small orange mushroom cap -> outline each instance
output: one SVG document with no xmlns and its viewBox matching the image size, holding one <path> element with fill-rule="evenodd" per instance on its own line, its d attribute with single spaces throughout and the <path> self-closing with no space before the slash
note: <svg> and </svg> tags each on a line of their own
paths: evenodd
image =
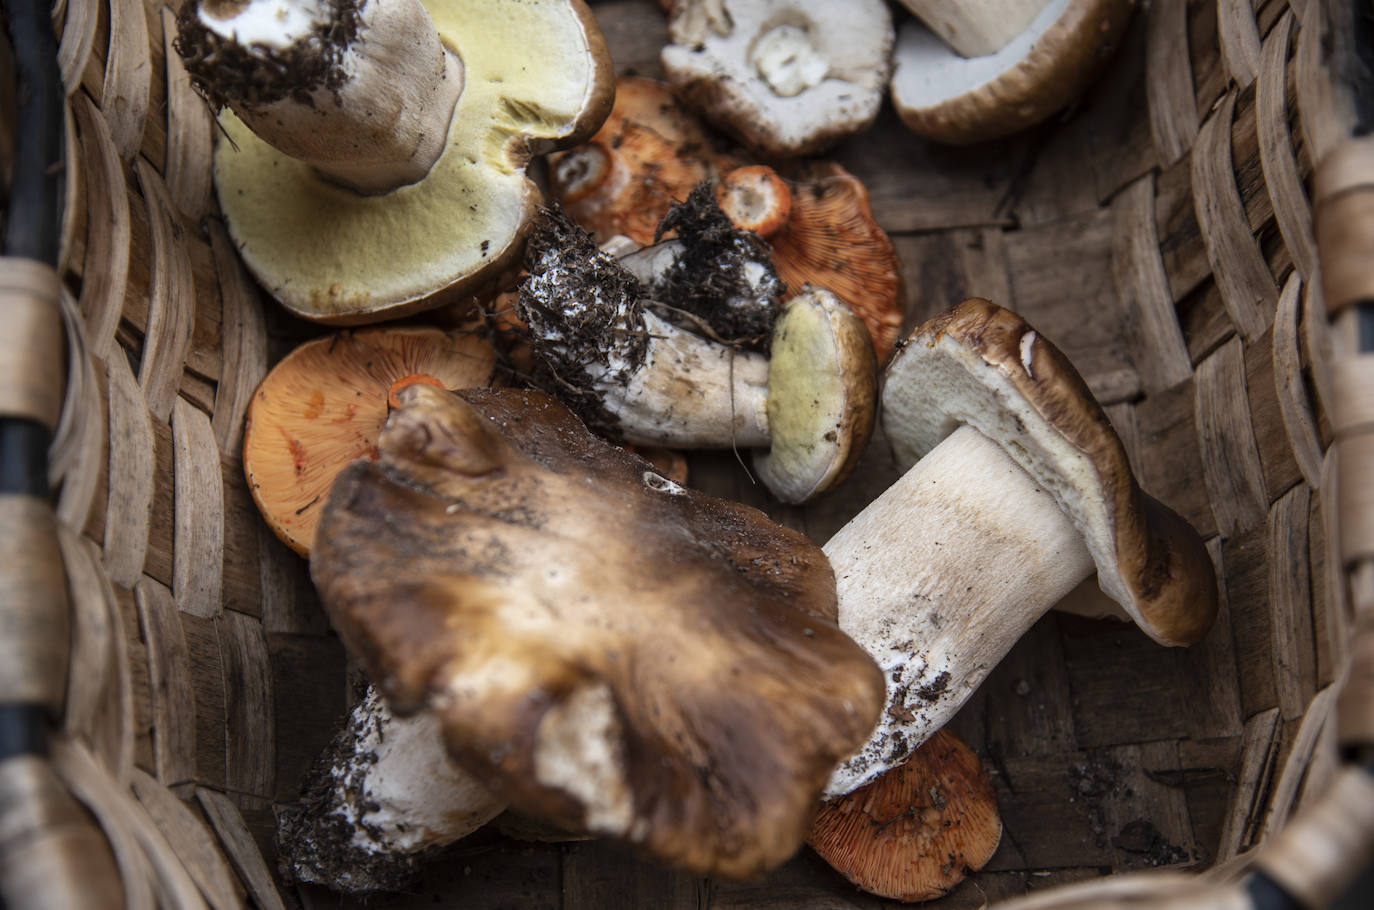
<svg viewBox="0 0 1374 910">
<path fill-rule="evenodd" d="M 298 347 L 273 368 L 259 386 L 248 409 L 243 452 L 244 468 L 252 495 L 267 524 L 282 541 L 300 554 L 308 557 L 317 521 L 336 475 L 357 458 L 377 459 L 377 441 L 388 414 L 388 399 L 395 387 L 420 382 L 451 389 L 489 386 L 493 380 L 495 352 L 483 336 L 469 332 L 409 327 L 338 333 L 317 338 Z"/>
<path fill-rule="evenodd" d="M 881 896 L 911 902 L 937 898 L 989 861 L 1001 839 L 1002 827 L 991 782 L 972 749 L 943 729 L 935 733 L 904 763 L 867 785 L 823 806 L 815 819 L 808 842 L 826 862 L 863 890 Z"/>
</svg>

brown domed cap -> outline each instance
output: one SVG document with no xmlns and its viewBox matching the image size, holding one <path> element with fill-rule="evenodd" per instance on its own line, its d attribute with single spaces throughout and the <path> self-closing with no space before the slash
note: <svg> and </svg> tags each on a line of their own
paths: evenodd
<svg viewBox="0 0 1374 910">
<path fill-rule="evenodd" d="M 1002 825 L 990 779 L 973 751 L 949 732 L 939 730 L 902 764 L 865 786 L 826 804 L 817 815 L 808 842 L 825 861 L 864 891 L 903 901 L 921 901 L 939 897 L 990 860 L 1000 841 Z"/>
<path fill-rule="evenodd" d="M 900 463 L 913 464 L 962 423 L 972 426 L 997 443 L 1053 496 L 1078 527 L 1095 562 L 1102 590 L 1120 603 L 1143 630 L 1161 644 L 1180 645 L 1198 642 L 1212 624 L 1218 602 L 1214 570 L 1200 537 L 1182 518 L 1140 490 L 1133 476 L 1122 443 L 1082 379 L 1063 354 L 1014 313 L 976 297 L 923 325 L 897 354 L 887 372 L 882 399 L 884 427 Z"/>
<path fill-rule="evenodd" d="M 1024 33 L 994 55 L 962 58 L 919 22 L 910 19 L 899 29 L 891 87 L 893 103 L 906 126 L 919 135 L 944 143 L 966 145 L 1010 135 L 1044 120 L 1074 100 L 1107 61 L 1126 28 L 1135 5 L 1131 0 L 1050 0 Z"/>
<path fill-rule="evenodd" d="M 540 393 L 471 391 L 454 394 L 414 385 L 381 436 L 381 463 L 357 462 L 340 476 L 323 517 L 311 572 L 339 634 L 399 712 L 427 705 L 439 714 L 454 758 L 522 810 L 565 828 L 621 837 L 656 857 L 702 874 L 751 875 L 784 861 L 803 840 L 822 787 L 834 764 L 863 742 L 883 702 L 883 679 L 870 658 L 836 628 L 834 577 L 820 548 L 749 508 L 684 489 L 653 472 L 646 463 L 591 436 L 564 407 Z"/>
<path fill-rule="evenodd" d="M 281 540 L 301 555 L 308 555 L 318 519 L 337 473 L 357 458 L 378 458 L 377 442 L 388 413 L 388 395 L 396 381 L 419 374 L 450 389 L 491 385 L 496 353 L 482 335 L 468 332 L 409 327 L 337 333 L 317 338 L 296 348 L 272 369 L 258 387 L 248 408 L 243 451 L 244 469 L 252 495 L 267 524 Z"/>
</svg>

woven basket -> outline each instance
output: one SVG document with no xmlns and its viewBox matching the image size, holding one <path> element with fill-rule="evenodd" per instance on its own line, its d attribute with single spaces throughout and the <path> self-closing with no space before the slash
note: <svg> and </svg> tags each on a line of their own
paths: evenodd
<svg viewBox="0 0 1374 910">
<path fill-rule="evenodd" d="M 1356 768 L 1374 744 L 1374 353 L 1360 354 L 1358 331 L 1374 292 L 1374 139 L 1360 139 L 1350 23 L 1368 0 L 1157 0 L 1137 12 L 1124 46 L 1094 90 L 1068 114 L 1011 140 L 969 150 L 940 149 L 909 135 L 891 114 L 833 155 L 869 185 L 874 211 L 905 260 L 908 326 L 976 293 L 1015 308 L 1074 360 L 1123 437 L 1143 486 L 1200 529 L 1223 581 L 1220 618 L 1204 642 L 1188 650 L 1162 650 L 1132 627 L 1057 613 L 1044 618 L 995 671 L 952 727 L 982 755 L 995 781 L 1007 832 L 995 858 L 937 906 L 970 908 L 1088 879 L 1029 898 L 1027 906 L 1215 906 L 1267 887 L 1325 907 L 1374 853 L 1374 777 Z M 11 908 L 74 906 L 351 906 L 328 893 L 284 887 L 275 876 L 274 807 L 289 801 L 347 707 L 346 661 L 297 559 L 266 530 L 247 492 L 239 457 L 245 405 L 270 363 L 317 328 L 290 321 L 254 287 L 215 215 L 209 168 L 214 124 L 170 48 L 173 13 L 155 0 L 66 0 L 55 12 L 68 105 L 64 239 L 59 285 L 23 261 L 4 263 L 6 304 L 41 316 L 0 330 L 0 410 L 50 421 L 55 520 L 36 498 L 0 495 L 0 701 L 41 704 L 58 719 L 45 744 L 0 761 L 0 893 Z M 385 907 L 876 907 L 807 851 L 761 882 L 706 881 L 644 864 L 606 843 L 526 844 L 481 831 L 431 868 L 420 892 L 378 902 Z M 726 454 L 693 459 L 693 485 L 754 504 L 822 541 L 896 476 L 879 443 L 844 488 L 810 508 L 784 509 L 764 499 Z M 619 0 L 594 6 L 620 70 L 656 75 L 665 20 L 651 0 Z M 0 130 L 13 137 L 13 79 L 0 79 Z M 61 340 L 65 324 L 67 362 L 33 353 Z M 1101 880 L 1102 874 L 1158 866 L 1173 870 Z M 40 377 L 14 392 L 20 368 Z"/>
</svg>

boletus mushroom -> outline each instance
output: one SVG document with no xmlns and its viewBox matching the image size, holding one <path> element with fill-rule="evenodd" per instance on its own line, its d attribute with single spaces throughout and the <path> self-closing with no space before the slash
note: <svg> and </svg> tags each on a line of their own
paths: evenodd
<svg viewBox="0 0 1374 910">
<path fill-rule="evenodd" d="M 497 356 L 488 341 L 476 332 L 419 327 L 399 327 L 342 332 L 316 338 L 299 346 L 279 362 L 261 382 L 248 407 L 242 459 L 251 494 L 266 523 L 281 540 L 299 554 L 308 556 L 318 518 L 336 475 L 356 458 L 378 458 L 377 441 L 399 387 L 420 381 L 443 388 L 485 387 L 492 384 Z"/>
<path fill-rule="evenodd" d="M 679 0 L 669 14 L 669 43 L 660 54 L 666 77 L 683 100 L 750 147 L 771 156 L 792 157 L 817 152 L 869 127 L 878 114 L 889 71 L 894 34 L 890 13 L 883 0 L 851 0 L 842 4 L 823 0 Z"/>
<path fill-rule="evenodd" d="M 826 790 L 829 797 L 846 794 L 893 767 L 951 717 L 1023 633 L 1045 612 L 1094 571 L 1102 590 L 1121 605 L 1141 629 L 1162 645 L 1186 645 L 1202 639 L 1216 614 L 1217 590 L 1213 567 L 1200 537 L 1182 518 L 1138 488 L 1121 442 L 1080 376 L 1058 349 L 1016 315 L 983 299 L 971 299 L 920 327 L 888 366 L 882 396 L 883 427 L 899 463 L 911 468 L 823 546 L 837 574 L 841 627 L 872 654 L 887 676 L 888 706 L 868 743 L 837 770 Z"/>
<path fill-rule="evenodd" d="M 190 0 L 179 17 L 177 46 L 197 87 L 217 105 L 227 105 L 214 158 L 214 180 L 227 226 L 252 274 L 289 310 L 307 318 L 340 325 L 376 321 L 477 294 L 518 263 L 524 233 L 541 197 L 524 170 L 530 156 L 579 141 L 596 130 L 610 108 L 613 84 L 609 57 L 594 19 L 581 0 L 531 0 L 513 5 L 486 0 Z"/>
<path fill-rule="evenodd" d="M 833 576 L 821 549 L 750 508 L 682 488 L 651 471 L 647 463 L 592 436 L 561 404 L 539 392 L 471 390 L 451 393 L 418 384 L 405 389 L 380 439 L 381 461 L 357 461 L 340 475 L 324 511 L 310 569 L 336 630 L 398 714 L 432 710 L 459 765 L 518 809 L 564 828 L 623 839 L 656 858 L 704 874 L 750 876 L 786 860 L 805 838 L 821 790 L 835 763 L 863 742 L 881 707 L 884 683 L 871 658 L 836 627 Z"/>
<path fill-rule="evenodd" d="M 894 55 L 890 94 L 904 125 L 919 135 L 947 144 L 966 145 L 1011 135 L 1045 120 L 1077 98 L 1101 69 L 1125 31 L 1135 4 L 1132 0 L 1005 0 L 999 3 L 962 3 L 955 0 L 902 0 L 928 24 L 910 20 L 901 25 Z"/>
<path fill-rule="evenodd" d="M 539 221 L 529 243 L 529 278 L 521 291 L 520 312 L 530 329 L 532 348 L 558 394 L 569 400 L 590 423 L 630 443 L 683 448 L 755 448 L 754 467 L 764 485 L 782 502 L 801 503 L 832 487 L 852 471 L 871 434 L 875 412 L 875 362 L 872 343 L 862 320 L 831 292 L 809 288 L 787 301 L 772 327 L 769 356 L 714 341 L 673 324 L 646 307 L 640 284 L 623 266 L 598 251 L 584 232 L 554 211 Z"/>
</svg>

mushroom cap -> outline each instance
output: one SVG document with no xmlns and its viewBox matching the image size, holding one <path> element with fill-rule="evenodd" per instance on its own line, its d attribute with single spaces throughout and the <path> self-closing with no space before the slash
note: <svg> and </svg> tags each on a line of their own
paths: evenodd
<svg viewBox="0 0 1374 910">
<path fill-rule="evenodd" d="M 660 53 L 666 77 L 683 100 L 750 146 L 776 156 L 788 157 L 817 152 L 870 125 L 877 116 L 889 71 L 894 35 L 890 11 L 882 0 L 851 0 L 845 3 L 816 0 L 683 0 L 673 6 L 669 24 L 670 43 Z M 808 53 L 791 55 L 790 59 L 811 58 L 821 67 L 781 95 L 760 70 L 758 53 L 773 36 L 788 28 L 811 49 Z"/>
<path fill-rule="evenodd" d="M 817 815 L 808 842 L 825 861 L 864 891 L 903 901 L 924 901 L 944 895 L 970 871 L 978 871 L 990 860 L 1000 841 L 1002 826 L 991 781 L 974 752 L 950 732 L 939 730 L 906 760 L 871 783 L 824 805 Z"/>
<path fill-rule="evenodd" d="M 768 372 L 768 425 L 771 438 L 770 448 L 755 455 L 753 463 L 761 481 L 784 503 L 803 503 L 836 485 L 850 474 L 865 449 L 872 432 L 876 410 L 876 362 L 871 339 L 863 321 L 839 297 L 824 289 L 804 287 L 799 295 L 787 301 L 774 326 Z"/>
<path fill-rule="evenodd" d="M 318 518 L 337 474 L 355 458 L 378 458 L 377 441 L 387 417 L 389 391 L 397 380 L 419 373 L 434 378 L 448 388 L 486 386 L 492 383 L 496 359 L 494 350 L 482 335 L 463 331 L 445 332 L 435 328 L 405 327 L 340 333 L 323 336 L 302 344 L 280 361 L 261 382 L 248 407 L 243 452 L 244 469 L 254 501 L 273 532 L 297 553 L 308 556 Z"/>
<path fill-rule="evenodd" d="M 749 508 L 684 489 L 654 473 L 645 462 L 593 437 L 558 403 L 541 393 L 470 391 L 453 394 L 418 385 L 406 389 L 381 438 L 381 463 L 358 461 L 340 475 L 325 511 L 312 560 L 312 575 L 337 630 L 399 713 L 427 705 L 439 715 L 450 751 L 461 764 L 523 811 L 569 829 L 621 837 L 662 860 L 702 873 L 748 876 L 786 860 L 804 838 L 821 789 L 834 764 L 862 742 L 883 704 L 883 678 L 869 657 L 837 629 L 833 573 L 818 546 Z"/>
<path fill-rule="evenodd" d="M 767 240 L 785 227 L 791 214 L 791 191 L 787 184 L 772 168 L 765 165 L 749 165 L 736 168 L 724 175 L 716 189 L 716 202 L 738 228 L 752 232 Z"/>
<path fill-rule="evenodd" d="M 983 299 L 973 298 L 921 326 L 889 364 L 882 395 L 884 429 L 899 463 L 910 467 L 962 423 L 972 426 L 999 445 L 1045 489 L 1049 491 L 1083 534 L 1104 592 L 1123 606 L 1137 625 L 1162 645 L 1186 645 L 1200 640 L 1212 624 L 1218 603 L 1214 568 L 1199 535 L 1181 517 L 1139 489 L 1121 442 L 1083 380 L 1062 353 L 1015 314 Z"/>
<path fill-rule="evenodd" d="M 913 19 L 902 24 L 893 56 L 892 99 L 901 118 L 908 128 L 925 138 L 956 145 L 972 144 L 1010 135 L 1042 121 L 1077 97 L 1101 68 L 1124 33 L 1135 4 L 1133 0 L 1050 0 L 1028 29 L 995 54 L 971 58 L 961 57 L 921 23 Z"/>
<path fill-rule="evenodd" d="M 512 5 L 490 0 L 426 0 L 425 5 L 447 49 L 462 57 L 466 82 L 452 119 L 447 147 L 424 180 L 381 195 L 366 196 L 326 182 L 307 165 L 270 147 L 228 110 L 219 118 L 223 133 L 214 154 L 214 175 L 219 200 L 229 230 L 251 272 L 289 311 L 309 319 L 334 324 L 374 322 L 477 295 L 518 263 L 525 233 L 540 200 L 539 192 L 524 172 L 531 155 L 581 140 L 599 126 L 612 104 L 611 61 L 592 15 L 581 0 L 536 0 Z"/>
</svg>

